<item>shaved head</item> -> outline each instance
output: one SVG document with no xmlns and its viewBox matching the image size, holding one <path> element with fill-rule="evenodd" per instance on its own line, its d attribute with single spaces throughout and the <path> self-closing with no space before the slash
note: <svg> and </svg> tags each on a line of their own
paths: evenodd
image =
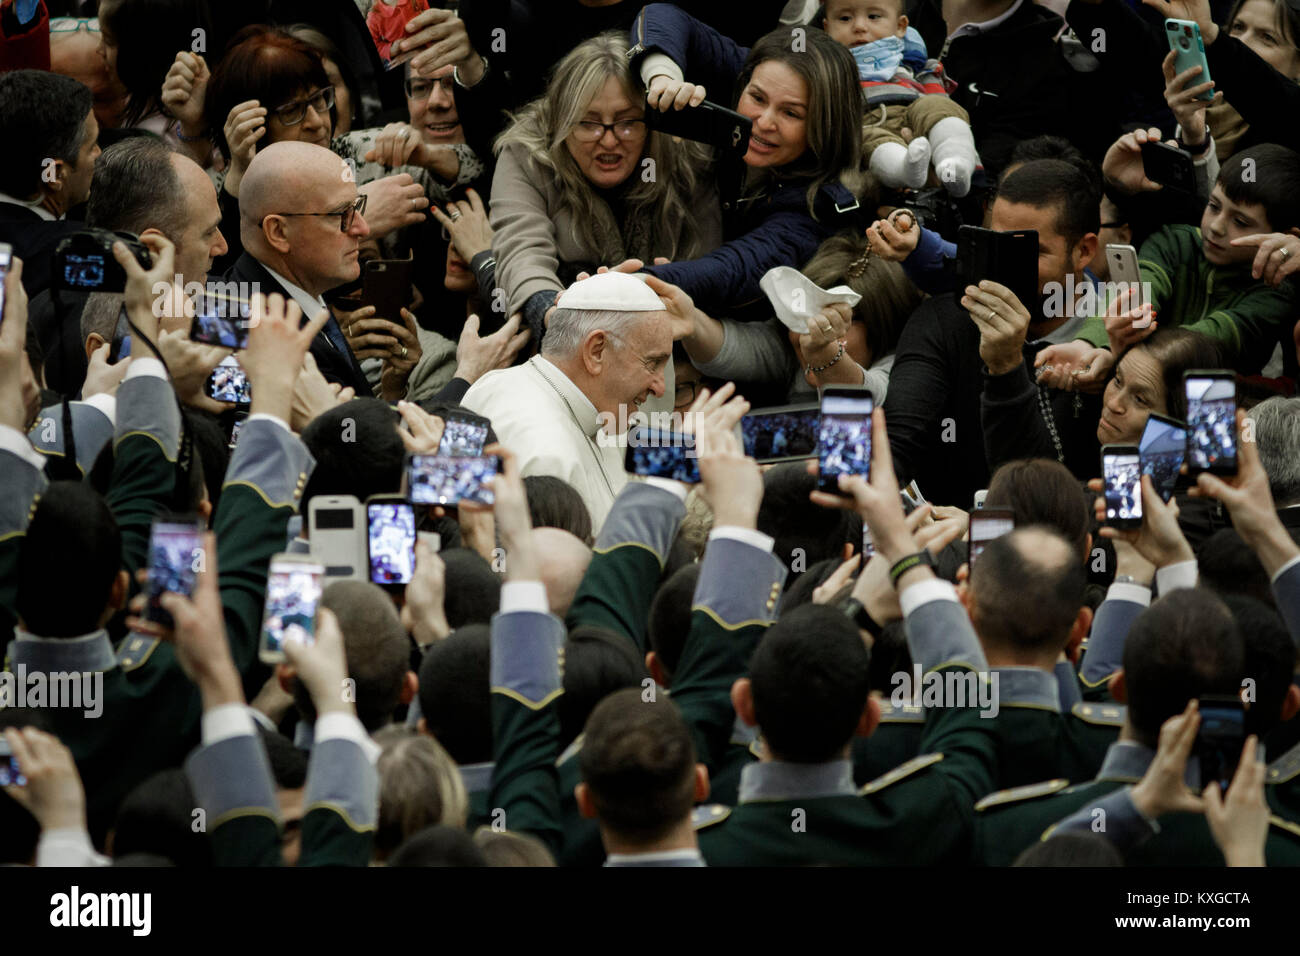
<svg viewBox="0 0 1300 956">
<path fill-rule="evenodd" d="M 551 612 L 562 618 L 567 612 L 591 560 L 592 552 L 588 546 L 570 532 L 550 527 L 538 527 L 531 531 L 531 542 L 533 547 L 542 558 L 541 573 L 548 597 Z"/>
<path fill-rule="evenodd" d="M 349 184 L 342 171 L 349 168 L 338 155 L 323 147 L 308 143 L 289 141 L 275 143 L 261 149 L 256 153 L 243 178 L 239 196 L 242 219 L 255 225 L 266 216 L 277 212 L 298 211 L 298 205 L 307 210 L 331 192 L 338 193 L 340 184 Z"/>
</svg>

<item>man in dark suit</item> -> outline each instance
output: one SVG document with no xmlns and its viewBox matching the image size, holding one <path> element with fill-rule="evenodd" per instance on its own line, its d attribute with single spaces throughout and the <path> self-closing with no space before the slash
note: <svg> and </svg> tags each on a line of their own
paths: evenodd
<svg viewBox="0 0 1300 956">
<path fill-rule="evenodd" d="M 0 242 L 12 244 L 14 254 L 24 260 L 23 283 L 29 297 L 50 286 L 53 249 L 61 239 L 83 227 L 81 223 L 63 219 L 68 210 L 84 202 L 89 195 L 95 160 L 100 152 L 97 142 L 99 133 L 90 90 L 81 83 L 61 75 L 35 70 L 19 70 L 0 74 L 0 142 L 5 143 L 0 155 Z"/>
<path fill-rule="evenodd" d="M 276 291 L 297 302 L 306 318 L 326 308 L 324 293 L 359 278 L 359 242 L 370 232 L 350 169 L 337 155 L 322 147 L 298 142 L 281 142 L 259 150 L 245 174 L 240 190 L 240 233 L 244 252 L 223 277 L 226 282 L 247 283 L 241 294 Z M 354 389 L 359 397 L 374 394 L 337 320 L 332 315 L 310 348 L 316 364 L 327 380 Z M 385 346 L 385 391 L 391 391 L 396 383 L 404 393 L 406 379 L 421 354 L 415 334 L 382 320 L 358 320 L 355 325 L 378 323 L 396 332 L 390 335 L 361 335 L 357 340 L 362 347 Z"/>
</svg>

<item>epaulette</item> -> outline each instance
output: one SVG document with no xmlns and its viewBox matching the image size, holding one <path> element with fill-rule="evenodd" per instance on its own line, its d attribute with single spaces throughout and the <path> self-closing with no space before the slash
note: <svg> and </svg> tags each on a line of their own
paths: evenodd
<svg viewBox="0 0 1300 956">
<path fill-rule="evenodd" d="M 1295 837 L 1300 838 L 1300 825 L 1292 821 L 1270 814 L 1269 819 L 1270 824 L 1286 832 Z"/>
<path fill-rule="evenodd" d="M 698 831 L 721 822 L 731 814 L 733 808 L 720 804 L 708 804 L 694 807 L 691 816 L 693 829 Z"/>
<path fill-rule="evenodd" d="M 932 753 L 919 756 L 907 761 L 864 785 L 859 791 L 859 795 L 863 796 L 875 793 L 923 769 L 944 759 L 944 753 Z"/>
<path fill-rule="evenodd" d="M 583 745 L 585 734 L 579 734 L 571 743 L 555 760 L 555 765 L 559 767 L 572 758 L 576 757 Z"/>
<path fill-rule="evenodd" d="M 119 649 L 116 657 L 118 666 L 126 673 L 143 665 L 149 658 L 160 643 L 160 639 L 146 637 L 139 635 L 130 635 L 124 640 Z"/>
<path fill-rule="evenodd" d="M 881 700 L 881 723 L 923 723 L 925 718 L 925 708 L 910 705 L 896 706 L 886 700 Z"/>
<path fill-rule="evenodd" d="M 983 797 L 975 804 L 974 809 L 979 812 L 993 807 L 1054 794 L 1066 788 L 1070 784 L 1067 778 L 1057 778 L 1055 779 L 994 792 Z"/>
<path fill-rule="evenodd" d="M 1300 745 L 1299 743 L 1267 766 L 1266 784 L 1280 784 L 1288 782 L 1300 774 Z"/>
<path fill-rule="evenodd" d="M 766 748 L 761 736 L 753 740 L 749 745 L 747 749 L 752 756 L 759 760 L 763 760 L 766 755 Z"/>
<path fill-rule="evenodd" d="M 1087 723 L 1101 726 L 1122 727 L 1125 721 L 1127 709 L 1124 705 L 1080 702 L 1071 707 L 1071 715 Z"/>
</svg>

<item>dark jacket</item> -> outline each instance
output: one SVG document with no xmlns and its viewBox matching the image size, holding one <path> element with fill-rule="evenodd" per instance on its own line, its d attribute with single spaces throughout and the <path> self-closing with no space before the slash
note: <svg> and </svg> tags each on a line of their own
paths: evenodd
<svg viewBox="0 0 1300 956">
<path fill-rule="evenodd" d="M 757 194 L 741 196 L 739 186 L 746 167 L 733 168 L 720 163 L 719 191 L 723 197 L 724 245 L 707 254 L 688 261 L 653 267 L 646 270 L 684 289 L 704 311 L 726 311 L 734 317 L 736 308 L 763 299 L 757 283 L 768 270 L 779 265 L 801 267 L 829 235 L 856 224 L 859 202 L 848 189 L 835 180 L 820 187 L 810 216 L 807 195 L 811 183 L 807 178 L 775 178 L 762 186 Z M 673 59 L 692 82 L 703 84 L 715 99 L 734 101 L 736 82 L 750 51 L 670 4 L 650 4 L 640 12 L 633 24 L 629 40 L 634 73 L 646 54 L 659 51 Z M 761 318 L 770 318 L 770 310 L 764 309 Z"/>
<path fill-rule="evenodd" d="M 53 221 L 42 219 L 34 210 L 14 203 L 0 202 L 0 241 L 11 245 L 15 256 L 21 259 L 23 264 L 22 282 L 28 296 L 32 297 L 51 285 L 53 273 L 53 252 L 60 240 L 86 228 L 83 222 L 64 219 Z"/>
<path fill-rule="evenodd" d="M 336 320 L 331 316 L 326 327 L 315 336 L 310 351 L 320 371 L 327 381 L 354 388 L 357 397 L 373 397 L 372 389 L 347 343 L 343 340 L 343 350 L 336 348 L 326 333 L 332 330 L 337 333 L 337 338 L 342 341 L 342 335 Z M 246 283 L 256 290 L 267 294 L 278 292 L 289 299 L 289 294 L 257 259 L 245 251 L 223 277 L 223 281 Z M 303 316 L 303 323 L 308 322 L 312 316 Z"/>
</svg>

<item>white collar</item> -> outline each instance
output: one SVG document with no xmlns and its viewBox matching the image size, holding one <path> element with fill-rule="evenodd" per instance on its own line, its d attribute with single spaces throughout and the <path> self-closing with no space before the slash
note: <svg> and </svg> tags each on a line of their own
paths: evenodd
<svg viewBox="0 0 1300 956">
<path fill-rule="evenodd" d="M 683 848 L 670 850 L 635 853 L 626 853 L 608 854 L 607 859 L 608 864 L 635 862 L 639 863 L 678 860 L 702 860 L 702 856 L 698 848 Z"/>
<path fill-rule="evenodd" d="M 601 425 L 599 414 L 595 406 L 580 388 L 557 366 L 540 355 L 535 355 L 528 363 L 562 398 L 579 426 L 587 437 L 594 441 Z"/>
<path fill-rule="evenodd" d="M 976 23 L 972 21 L 962 25 L 948 37 L 949 40 L 968 35 L 975 35 L 990 31 L 1003 23 L 1018 11 L 1025 0 L 1016 0 L 1009 9 L 1002 14 L 989 20 Z"/>
<path fill-rule="evenodd" d="M 303 311 L 304 317 L 309 320 L 315 317 L 321 309 L 327 308 L 321 296 L 313 296 L 299 286 L 289 280 L 265 263 L 261 263 L 270 275 L 281 284 Z"/>
<path fill-rule="evenodd" d="M 43 200 L 39 199 L 34 201 L 21 199 L 0 191 L 0 202 L 9 203 L 26 207 L 30 209 L 34 212 L 42 219 L 48 221 L 57 221 L 63 217 L 57 217 L 48 211 L 42 204 Z"/>
</svg>

